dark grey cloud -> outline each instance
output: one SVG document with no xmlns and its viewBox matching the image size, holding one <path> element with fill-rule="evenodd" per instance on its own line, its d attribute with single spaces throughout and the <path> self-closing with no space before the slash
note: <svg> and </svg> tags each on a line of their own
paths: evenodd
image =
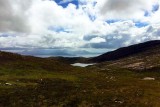
<svg viewBox="0 0 160 107">
<path fill-rule="evenodd" d="M 154 35 L 158 35 L 160 38 L 160 29 L 157 29 L 156 34 Z"/>
<path fill-rule="evenodd" d="M 0 32 L 7 32 L 14 31 L 21 32 L 25 32 L 29 31 L 29 28 L 26 22 L 27 22 L 28 18 L 26 15 L 26 11 L 29 7 L 31 3 L 31 0 L 0 0 Z"/>
<path fill-rule="evenodd" d="M 106 41 L 107 42 L 95 43 L 90 43 L 85 45 L 84 47 L 90 48 L 88 47 L 93 48 L 99 48 L 104 49 L 102 48 L 111 49 L 115 49 L 126 45 L 124 43 L 128 41 L 130 39 L 130 35 L 128 34 L 122 34 L 124 33 L 120 34 L 117 33 L 113 34 L 115 33 L 108 35 L 107 35 L 104 37 Z"/>
<path fill-rule="evenodd" d="M 84 39 L 82 40 L 89 41 L 94 38 L 99 36 L 97 35 L 87 35 L 82 38 Z"/>
<path fill-rule="evenodd" d="M 121 18 L 127 18 L 125 17 L 129 18 L 127 17 L 133 18 L 133 17 L 135 18 L 140 16 L 137 16 L 140 12 L 143 17 L 143 11 L 145 14 L 145 11 L 151 10 L 154 3 L 154 1 L 152 0 L 106 0 L 105 4 L 104 5 L 101 9 L 101 13 L 104 14 L 111 13 L 109 17 L 118 18 L 116 17 Z"/>
<path fill-rule="evenodd" d="M 136 3 L 136 0 L 131 0 L 133 1 L 127 0 L 107 0 L 105 4 L 102 9 L 102 13 L 105 13 L 107 11 L 122 11 L 131 7 Z"/>
</svg>

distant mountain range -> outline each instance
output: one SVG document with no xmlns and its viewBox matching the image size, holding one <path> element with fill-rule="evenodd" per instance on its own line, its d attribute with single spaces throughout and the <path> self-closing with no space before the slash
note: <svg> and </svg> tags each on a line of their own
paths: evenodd
<svg viewBox="0 0 160 107">
<path fill-rule="evenodd" d="M 35 66 L 31 63 L 36 63 L 36 66 L 39 66 L 39 68 L 46 68 L 50 70 L 54 70 L 57 69 L 62 70 L 64 68 L 61 66 L 66 66 L 65 70 L 67 67 L 71 67 L 70 64 L 79 62 L 84 63 L 96 63 L 104 67 L 108 67 L 111 66 L 125 68 L 133 69 L 137 70 L 152 69 L 160 69 L 160 40 L 153 40 L 155 41 L 150 41 L 125 47 L 120 48 L 114 51 L 108 52 L 96 57 L 89 58 L 77 57 L 69 58 L 71 57 L 65 58 L 67 57 L 56 57 L 42 58 L 30 56 L 25 56 L 13 53 L 5 52 L 1 52 L 0 50 L 0 62 L 1 66 L 5 63 L 10 63 L 15 65 L 14 61 L 15 62 L 26 64 L 24 65 L 27 69 L 27 67 L 33 67 Z M 57 68 L 57 65 L 62 67 L 59 67 Z M 17 67 L 20 65 L 16 65 Z"/>
</svg>

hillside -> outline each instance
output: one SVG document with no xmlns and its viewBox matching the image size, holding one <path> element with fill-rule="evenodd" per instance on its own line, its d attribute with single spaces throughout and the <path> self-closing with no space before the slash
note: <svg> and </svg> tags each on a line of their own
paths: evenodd
<svg viewBox="0 0 160 107">
<path fill-rule="evenodd" d="M 134 55 L 139 54 L 144 52 L 149 51 L 155 50 L 155 48 L 159 50 L 160 50 L 160 40 L 153 40 L 155 41 L 150 41 L 143 43 L 132 45 L 127 47 L 123 47 L 118 49 L 114 51 L 108 52 L 96 57 L 92 58 L 91 61 L 96 62 L 112 61 L 117 60 L 128 57 Z M 151 54 L 153 54 L 152 51 Z"/>
<path fill-rule="evenodd" d="M 3 67 L 13 69 L 39 69 L 53 71 L 57 71 L 70 70 L 72 66 L 70 66 L 70 65 L 63 62 L 64 61 L 57 60 L 53 60 L 49 58 L 42 58 L 30 56 L 26 56 L 14 53 L 6 52 L 4 52 L 0 51 L 0 67 Z"/>
</svg>

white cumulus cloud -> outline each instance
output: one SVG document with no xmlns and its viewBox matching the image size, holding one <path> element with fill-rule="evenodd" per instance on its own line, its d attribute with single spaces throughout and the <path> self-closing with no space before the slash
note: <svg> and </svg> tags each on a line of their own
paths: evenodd
<svg viewBox="0 0 160 107">
<path fill-rule="evenodd" d="M 1 0 L 0 3 L 0 48 L 41 48 L 45 49 L 50 48 L 55 48 L 62 49 L 60 48 L 75 49 L 80 49 L 91 50 L 99 48 L 113 49 L 132 44 L 149 40 L 160 39 L 160 8 L 153 12 L 153 6 L 157 5 L 158 7 L 160 4 L 160 0 L 78 0 L 79 4 L 78 9 L 75 4 L 70 3 L 67 7 L 63 8 L 62 4 L 64 3 L 74 1 L 72 0 L 62 0 L 59 4 L 52 0 Z M 112 22 L 110 24 L 108 20 Z M 144 22 L 147 25 L 143 25 Z"/>
</svg>

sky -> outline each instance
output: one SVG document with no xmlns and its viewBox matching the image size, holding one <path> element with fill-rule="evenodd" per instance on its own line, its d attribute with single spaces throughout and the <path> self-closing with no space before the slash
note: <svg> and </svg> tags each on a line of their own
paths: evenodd
<svg viewBox="0 0 160 107">
<path fill-rule="evenodd" d="M 78 56 L 89 57 L 99 55 L 106 52 L 122 47 L 151 40 L 156 40 L 160 39 L 160 0 L 0 0 L 0 50 L 4 51 L 20 53 L 21 54 L 39 56 L 69 56 L 67 57 L 73 56 L 77 57 Z"/>
</svg>

